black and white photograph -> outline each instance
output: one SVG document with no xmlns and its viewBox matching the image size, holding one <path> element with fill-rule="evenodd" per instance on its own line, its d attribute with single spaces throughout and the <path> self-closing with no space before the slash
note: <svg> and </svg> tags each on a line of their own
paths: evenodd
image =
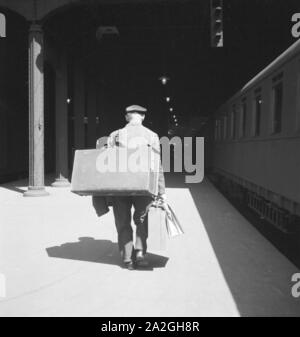
<svg viewBox="0 0 300 337">
<path fill-rule="evenodd" d="M 96 325 L 93 336 L 115 332 L 128 335 L 142 332 L 201 333 L 201 317 L 300 317 L 300 0 L 0 0 L 0 317 L 92 318 Z"/>
</svg>

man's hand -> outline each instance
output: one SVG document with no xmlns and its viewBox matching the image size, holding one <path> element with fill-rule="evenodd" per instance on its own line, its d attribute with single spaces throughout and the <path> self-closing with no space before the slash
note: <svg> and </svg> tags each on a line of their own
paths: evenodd
<svg viewBox="0 0 300 337">
<path fill-rule="evenodd" d="M 169 217 L 171 216 L 171 213 L 168 206 L 167 202 L 167 198 L 166 194 L 160 194 L 162 195 L 158 195 L 157 200 L 159 204 L 166 212 Z"/>
<path fill-rule="evenodd" d="M 167 198 L 166 194 L 159 194 L 161 195 L 157 195 L 159 196 L 157 197 L 159 201 L 164 202 L 168 201 L 167 200 Z"/>
</svg>

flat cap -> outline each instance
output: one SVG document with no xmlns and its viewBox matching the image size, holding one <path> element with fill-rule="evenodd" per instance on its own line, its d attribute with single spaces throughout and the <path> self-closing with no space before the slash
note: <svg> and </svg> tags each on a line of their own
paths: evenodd
<svg viewBox="0 0 300 337">
<path fill-rule="evenodd" d="M 137 105 L 130 105 L 132 106 L 128 106 L 126 109 L 126 112 L 130 112 L 145 113 L 147 112 L 147 109 L 141 106 Z"/>
</svg>

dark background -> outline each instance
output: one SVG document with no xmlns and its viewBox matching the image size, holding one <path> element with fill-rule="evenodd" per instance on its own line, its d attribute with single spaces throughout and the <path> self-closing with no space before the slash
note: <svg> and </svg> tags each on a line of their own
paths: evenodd
<svg viewBox="0 0 300 337">
<path fill-rule="evenodd" d="M 43 22 L 46 44 L 68 48 L 70 64 L 75 58 L 79 58 L 88 66 L 88 71 L 97 77 L 99 87 L 100 113 L 100 136 L 106 135 L 123 124 L 122 114 L 126 105 L 135 104 L 145 105 L 153 116 L 147 119 L 147 124 L 161 135 L 167 134 L 166 121 L 172 118 L 169 107 L 173 107 L 180 126 L 193 124 L 193 117 L 210 117 L 218 106 L 223 103 L 247 82 L 297 40 L 291 36 L 292 23 L 291 18 L 293 14 L 300 11 L 300 0 L 224 0 L 224 48 L 211 48 L 210 43 L 210 2 L 206 0 L 173 0 L 171 1 L 153 1 L 143 5 L 131 2 L 111 5 L 107 2 L 101 5 L 93 1 L 61 9 L 48 16 Z M 27 175 L 28 167 L 28 23 L 21 16 L 0 8 L 7 18 L 7 37 L 0 40 L 0 181 L 5 181 Z M 53 69 L 46 62 L 45 69 L 45 162 L 47 172 L 53 172 L 55 151 L 54 88 Z M 106 37 L 100 41 L 96 38 L 97 27 L 105 25 L 116 26 L 120 33 L 118 37 Z M 171 77 L 168 86 L 162 86 L 158 79 L 162 74 Z M 212 131 L 207 123 L 199 132 L 208 139 Z M 171 105 L 166 104 L 164 99 L 167 94 L 172 97 Z"/>
<path fill-rule="evenodd" d="M 300 2 L 295 0 L 224 0 L 224 48 L 210 48 L 210 9 L 208 0 L 198 1 L 190 1 L 173 1 L 155 2 L 144 5 L 127 4 L 108 6 L 91 4 L 83 9 L 76 8 L 49 19 L 47 30 L 56 40 L 67 41 L 76 51 L 84 45 L 86 57 L 96 56 L 98 68 L 106 85 L 114 90 L 124 103 L 129 103 L 136 99 L 142 104 L 150 104 L 157 95 L 168 93 L 172 96 L 177 113 L 183 117 L 193 115 L 209 115 L 221 104 L 295 41 L 291 34 L 292 23 L 291 18 L 295 12 L 300 12 Z M 95 40 L 95 31 L 99 25 L 116 25 L 121 35 L 114 39 L 106 38 L 100 43 Z M 161 74 L 167 74 L 171 79 L 166 92 L 162 92 L 158 79 Z"/>
</svg>

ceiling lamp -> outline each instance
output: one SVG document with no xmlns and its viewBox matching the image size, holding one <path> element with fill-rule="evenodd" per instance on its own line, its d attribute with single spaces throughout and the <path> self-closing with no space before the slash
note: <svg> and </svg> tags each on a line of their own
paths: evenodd
<svg viewBox="0 0 300 337">
<path fill-rule="evenodd" d="M 159 82 L 160 80 L 162 84 L 165 85 L 167 84 L 170 79 L 171 78 L 169 78 L 166 76 L 162 76 L 159 78 Z"/>
</svg>

